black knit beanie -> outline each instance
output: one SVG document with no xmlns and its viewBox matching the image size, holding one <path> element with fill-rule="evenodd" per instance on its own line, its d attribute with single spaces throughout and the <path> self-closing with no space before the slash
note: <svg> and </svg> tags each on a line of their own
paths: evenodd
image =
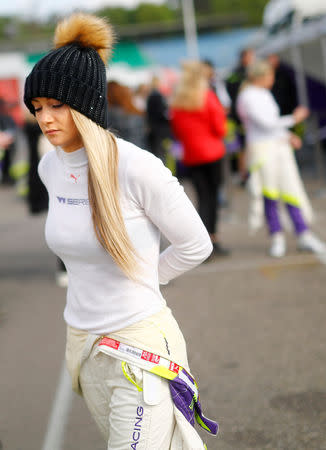
<svg viewBox="0 0 326 450">
<path fill-rule="evenodd" d="M 108 56 L 113 39 L 113 33 L 109 26 L 104 20 L 88 14 L 79 13 L 73 15 L 59 24 L 56 29 L 55 42 L 57 48 L 51 51 L 39 61 L 36 64 L 27 78 L 25 83 L 24 102 L 31 113 L 35 115 L 35 111 L 31 102 L 33 98 L 38 97 L 53 98 L 67 105 L 86 116 L 102 127 L 107 129 L 108 123 L 108 110 L 106 82 L 106 71 L 104 62 Z"/>
</svg>

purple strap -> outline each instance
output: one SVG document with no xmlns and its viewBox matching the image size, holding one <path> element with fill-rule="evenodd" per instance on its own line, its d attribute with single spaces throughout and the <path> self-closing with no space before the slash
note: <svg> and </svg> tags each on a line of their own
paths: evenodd
<svg viewBox="0 0 326 450">
<path fill-rule="evenodd" d="M 188 383 L 181 379 L 179 375 L 173 380 L 169 380 L 170 391 L 175 405 L 182 413 L 189 423 L 193 426 L 195 425 L 195 419 L 200 426 L 211 434 L 216 435 L 218 432 L 218 423 L 207 418 L 203 415 L 199 398 L 196 398 L 195 391 L 191 389 Z M 193 386 L 195 386 L 194 380 L 183 368 L 182 372 L 189 379 Z"/>
</svg>

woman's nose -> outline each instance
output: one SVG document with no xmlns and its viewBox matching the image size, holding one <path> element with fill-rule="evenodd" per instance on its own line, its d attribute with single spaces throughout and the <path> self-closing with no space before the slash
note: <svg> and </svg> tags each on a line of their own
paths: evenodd
<svg viewBox="0 0 326 450">
<path fill-rule="evenodd" d="M 42 122 L 46 124 L 46 123 L 50 123 L 54 120 L 53 119 L 51 112 L 48 108 L 44 107 L 41 112 L 41 116 L 40 118 Z"/>
</svg>

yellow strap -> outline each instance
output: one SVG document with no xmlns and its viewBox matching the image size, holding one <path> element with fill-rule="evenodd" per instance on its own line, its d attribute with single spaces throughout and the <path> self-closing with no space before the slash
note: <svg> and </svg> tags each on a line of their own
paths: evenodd
<svg viewBox="0 0 326 450">
<path fill-rule="evenodd" d="M 301 203 L 299 198 L 294 196 L 290 194 L 284 193 L 282 193 L 281 196 L 282 200 L 286 203 L 293 206 L 300 207 Z"/>
<path fill-rule="evenodd" d="M 267 198 L 273 200 L 275 200 L 279 199 L 280 195 L 280 192 L 276 189 L 263 188 L 263 196 Z"/>
<path fill-rule="evenodd" d="M 150 368 L 150 372 L 163 378 L 170 380 L 172 380 L 177 377 L 178 373 L 174 373 L 167 368 L 160 366 L 156 366 L 151 369 Z"/>
<path fill-rule="evenodd" d="M 129 382 L 130 381 L 137 389 L 137 390 L 141 392 L 143 389 L 129 376 L 126 370 L 126 362 L 124 361 L 122 361 L 121 366 L 122 364 L 122 369 L 123 373 Z"/>
<path fill-rule="evenodd" d="M 206 431 L 210 432 L 209 428 L 207 427 L 200 417 L 196 411 L 195 410 L 195 414 L 196 420 L 200 426 L 206 430 Z"/>
</svg>

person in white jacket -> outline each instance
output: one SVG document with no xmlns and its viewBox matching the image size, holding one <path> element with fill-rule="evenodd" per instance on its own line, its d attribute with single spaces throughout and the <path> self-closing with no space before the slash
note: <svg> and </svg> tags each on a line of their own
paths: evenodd
<svg viewBox="0 0 326 450">
<path fill-rule="evenodd" d="M 265 216 L 271 239 L 270 255 L 276 257 L 282 257 L 286 252 L 286 244 L 278 209 L 280 199 L 285 204 L 292 222 L 298 241 L 298 249 L 320 253 L 325 253 L 326 245 L 309 230 L 309 223 L 312 213 L 298 170 L 293 153 L 293 149 L 301 148 L 301 141 L 298 136 L 291 133 L 288 129 L 307 118 L 309 113 L 308 109 L 302 106 L 297 107 L 290 115 L 280 116 L 279 108 L 270 91 L 274 82 L 274 71 L 271 65 L 265 61 L 257 61 L 248 67 L 247 79 L 241 88 L 237 101 L 237 111 L 245 128 L 247 165 L 250 172 L 250 185 L 254 193 L 263 196 Z M 259 209 L 259 198 L 258 203 L 252 202 L 251 216 L 252 226 L 256 225 L 254 221 L 258 219 Z"/>
<path fill-rule="evenodd" d="M 159 284 L 166 284 L 172 279 L 201 263 L 213 251 L 210 238 L 199 216 L 177 180 L 158 158 L 128 142 L 116 138 L 107 128 L 108 108 L 106 92 L 106 63 L 113 38 L 111 29 L 105 20 L 88 14 L 76 13 L 59 23 L 55 35 L 55 48 L 40 60 L 26 79 L 24 101 L 31 113 L 35 115 L 42 131 L 56 149 L 46 154 L 39 163 L 39 174 L 49 193 L 49 207 L 45 233 L 48 247 L 64 261 L 68 275 L 67 299 L 64 314 L 67 325 L 66 359 L 74 390 L 82 394 L 107 443 L 109 450 L 136 449 L 205 449 L 204 444 L 193 426 L 195 420 L 212 434 L 217 434 L 217 424 L 204 417 L 201 411 L 197 386 L 189 370 L 184 338 L 160 291 Z M 171 244 L 160 254 L 160 236 L 162 232 Z"/>
</svg>

